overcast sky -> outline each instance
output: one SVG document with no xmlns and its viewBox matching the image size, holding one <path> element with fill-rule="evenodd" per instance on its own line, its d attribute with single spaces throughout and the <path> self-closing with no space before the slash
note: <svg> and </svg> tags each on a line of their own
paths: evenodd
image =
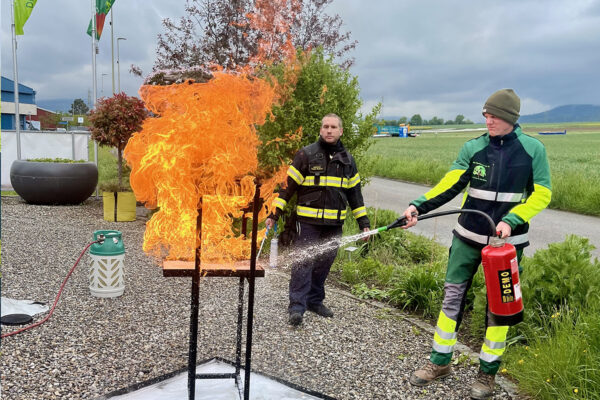
<svg viewBox="0 0 600 400">
<path fill-rule="evenodd" d="M 600 0 L 465 0 L 459 1 L 335 0 L 327 11 L 340 14 L 358 45 L 351 55 L 357 60 L 350 72 L 358 77 L 366 110 L 379 101 L 383 102 L 382 116 L 411 116 L 416 113 L 427 119 L 436 116 L 446 119 L 462 114 L 476 122 L 484 121 L 480 113 L 484 100 L 498 88 L 512 87 L 522 99 L 521 115 L 536 113 L 564 104 L 600 104 Z M 91 15 L 91 0 L 39 0 L 18 41 L 19 81 L 37 90 L 37 100 L 61 98 L 87 98 L 92 86 L 90 37 L 85 33 Z M 116 0 L 114 7 L 115 29 L 115 62 L 117 57 L 116 37 L 126 37 L 120 43 L 121 89 L 134 96 L 143 80 L 128 73 L 130 64 L 137 64 L 146 73 L 151 70 L 155 56 L 157 34 L 162 32 L 161 20 L 166 17 L 177 18 L 184 14 L 185 0 Z M 100 53 L 97 58 L 98 96 L 112 94 L 110 28 L 107 23 L 100 41 Z M 13 78 L 10 24 L 10 0 L 0 0 L 2 7 L 2 75 Z"/>
</svg>

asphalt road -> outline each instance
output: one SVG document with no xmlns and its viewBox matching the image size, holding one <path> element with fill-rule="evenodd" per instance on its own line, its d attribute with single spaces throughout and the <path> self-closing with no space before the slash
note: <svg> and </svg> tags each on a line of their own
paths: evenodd
<svg viewBox="0 0 600 400">
<path fill-rule="evenodd" d="M 574 234 L 589 238 L 591 243 L 597 248 L 592 252 L 594 256 L 600 258 L 600 218 L 582 215 L 568 212 L 545 209 L 532 220 L 529 233 L 530 245 L 524 251 L 525 255 L 530 256 L 534 254 L 536 250 L 546 248 L 548 244 L 563 241 L 568 234 Z M 400 213 L 404 211 L 410 202 L 429 190 L 428 186 L 414 184 L 377 177 L 373 177 L 368 185 L 362 189 L 366 206 L 393 210 Z M 457 220 L 457 215 L 449 215 L 419 222 L 411 231 L 435 239 L 446 246 L 450 245 L 452 234 L 451 232 Z M 462 196 L 457 196 L 454 200 L 436 211 L 455 209 L 459 208 Z"/>
</svg>

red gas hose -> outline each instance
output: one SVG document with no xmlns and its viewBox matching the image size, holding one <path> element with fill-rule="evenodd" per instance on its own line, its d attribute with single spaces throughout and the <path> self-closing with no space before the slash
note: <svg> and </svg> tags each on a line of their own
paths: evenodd
<svg viewBox="0 0 600 400">
<path fill-rule="evenodd" d="M 3 338 L 18 334 L 24 331 L 40 325 L 48 320 L 53 313 L 62 292 L 67 281 L 74 270 L 85 253 L 92 244 L 101 242 L 105 239 L 103 238 L 89 243 L 81 253 L 73 266 L 68 273 L 63 282 L 56 297 L 53 305 L 48 314 L 45 318 L 40 321 L 35 323 L 12 332 L 0 335 L 2 339 Z"/>
</svg>

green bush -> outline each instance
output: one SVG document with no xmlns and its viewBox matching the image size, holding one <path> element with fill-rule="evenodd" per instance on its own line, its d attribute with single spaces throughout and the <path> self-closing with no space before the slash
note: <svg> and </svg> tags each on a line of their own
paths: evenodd
<svg viewBox="0 0 600 400">
<path fill-rule="evenodd" d="M 351 75 L 349 71 L 337 65 L 333 57 L 326 55 L 321 47 L 308 52 L 299 51 L 297 55 L 301 69 L 295 83 L 282 104 L 274 106 L 272 110 L 273 118 L 267 120 L 258 130 L 260 139 L 263 144 L 259 149 L 259 163 L 266 169 L 273 169 L 281 165 L 281 160 L 291 160 L 299 148 L 315 142 L 319 135 L 322 117 L 329 113 L 336 113 L 343 120 L 343 135 L 341 139 L 344 145 L 356 159 L 361 177 L 368 177 L 373 167 L 365 159 L 366 152 L 372 142 L 373 124 L 381 108 L 380 104 L 374 106 L 366 115 L 362 114 L 363 103 L 360 97 L 360 89 L 357 77 Z M 267 77 L 279 80 L 280 85 L 285 80 L 287 65 L 278 63 L 268 69 Z M 298 131 L 303 134 L 299 141 L 288 138 L 283 141 L 277 140 L 289 135 L 295 135 Z"/>
<path fill-rule="evenodd" d="M 406 239 L 405 249 L 413 263 L 419 264 L 426 263 L 432 263 L 443 259 L 447 259 L 448 251 L 432 240 L 424 236 L 418 235 L 412 235 Z"/>
<path fill-rule="evenodd" d="M 523 266 L 524 272 L 522 282 L 524 304 L 529 308 L 541 310 L 546 315 L 552 314 L 556 308 L 566 304 L 575 309 L 590 308 L 597 309 L 600 304 L 600 263 L 596 258 L 593 262 L 591 252 L 595 247 L 589 243 L 589 239 L 570 234 L 564 242 L 550 244 L 547 249 L 537 251 L 532 258 L 524 259 Z"/>
<path fill-rule="evenodd" d="M 434 264 L 424 265 L 416 265 L 412 267 L 406 267 L 402 269 L 397 280 L 391 285 L 393 286 L 389 291 L 389 302 L 403 309 L 418 312 L 422 312 L 425 317 L 437 317 L 442 304 L 445 272 L 445 263 L 439 262 Z"/>
</svg>

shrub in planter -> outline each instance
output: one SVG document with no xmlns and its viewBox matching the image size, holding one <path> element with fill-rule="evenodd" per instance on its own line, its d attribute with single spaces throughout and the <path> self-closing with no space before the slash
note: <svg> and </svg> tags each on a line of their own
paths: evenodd
<svg viewBox="0 0 600 400">
<path fill-rule="evenodd" d="M 123 183 L 123 150 L 134 132 L 139 131 L 147 114 L 144 104 L 139 98 L 127 96 L 124 92 L 111 97 L 99 100 L 97 107 L 90 112 L 91 133 L 92 139 L 103 145 L 113 146 L 117 149 L 118 167 L 118 182 L 103 185 L 103 189 L 104 211 L 104 218 L 109 221 L 130 221 L 135 220 L 135 197 L 129 186 Z M 126 210 L 118 211 L 123 205 Z"/>
<path fill-rule="evenodd" d="M 28 204 L 79 204 L 91 196 L 95 189 L 98 182 L 98 170 L 94 163 L 80 161 L 76 162 L 68 159 L 38 159 L 34 160 L 18 160 L 13 162 L 10 172 L 11 183 L 14 189 Z"/>
</svg>

